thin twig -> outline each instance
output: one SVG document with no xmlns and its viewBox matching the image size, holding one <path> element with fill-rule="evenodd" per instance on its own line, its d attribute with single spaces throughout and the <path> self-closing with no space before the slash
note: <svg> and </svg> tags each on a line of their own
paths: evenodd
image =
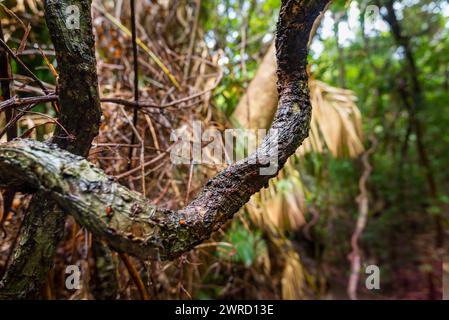
<svg viewBox="0 0 449 320">
<path fill-rule="evenodd" d="M 13 81 L 13 77 L 11 73 L 11 68 L 8 53 L 4 50 L 0 50 L 0 77 L 1 99 L 4 100 L 9 100 L 14 94 L 13 89 L 11 83 Z M 10 211 L 15 195 L 15 189 L 6 189 L 3 194 L 3 205 L 2 212 L 0 220 L 0 228 L 4 233 L 5 238 L 6 236 L 6 232 L 3 226 Z M 7 141 L 10 141 L 16 138 L 18 130 L 16 121 L 7 129 L 6 134 Z M 11 121 L 15 116 L 15 110 L 8 109 L 5 113 L 5 117 L 6 123 L 11 123 Z M 0 39 L 4 42 L 4 37 L 2 24 L 0 19 Z"/>
<path fill-rule="evenodd" d="M 7 44 L 1 39 L 0 40 L 0 46 L 2 46 L 11 56 L 29 75 L 39 86 L 46 95 L 51 94 L 48 90 L 44 85 L 37 77 L 26 65 L 19 57 L 19 56 L 15 54 Z"/>
<path fill-rule="evenodd" d="M 6 109 L 8 109 L 11 107 L 16 107 L 33 105 L 41 103 L 52 102 L 58 101 L 58 96 L 53 94 L 49 94 L 49 95 L 34 97 L 21 98 L 17 96 L 15 96 L 11 98 L 0 103 L 0 112 L 2 112 Z"/>
<path fill-rule="evenodd" d="M 133 57 L 134 79 L 134 100 L 136 104 L 137 108 L 134 108 L 133 116 L 133 120 L 132 122 L 134 127 L 137 127 L 138 115 L 137 109 L 139 106 L 139 88 L 138 84 L 139 80 L 138 73 L 138 52 L 136 40 L 137 35 L 136 34 L 136 23 L 135 4 L 135 0 L 130 0 L 131 8 L 131 19 L 132 31 L 131 29 L 132 37 Z M 128 170 L 130 170 L 132 166 L 132 157 L 134 149 L 130 147 L 128 156 L 130 160 L 128 164 Z M 131 139 L 132 146 L 135 142 L 136 137 L 133 129 Z"/>
<path fill-rule="evenodd" d="M 141 146 L 140 151 L 140 162 L 139 167 L 141 170 L 142 181 L 141 179 L 142 194 L 145 196 L 146 194 L 145 177 L 144 170 L 145 167 L 143 166 L 144 160 L 144 150 L 145 152 L 144 140 L 143 140 L 134 124 L 131 121 L 125 111 L 122 105 L 120 108 L 123 114 L 131 126 L 133 132 L 135 136 L 139 141 Z M 129 158 L 129 163 L 132 163 L 132 153 Z M 129 165 L 128 167 L 128 171 L 131 169 Z M 134 150 L 131 147 L 130 150 Z"/>
<path fill-rule="evenodd" d="M 196 0 L 195 3 L 195 12 L 193 28 L 191 35 L 188 51 L 186 65 L 185 63 L 184 70 L 184 81 L 187 81 L 190 71 L 191 60 L 196 40 L 197 35 L 197 31 L 199 20 L 201 8 L 201 0 Z"/>
<path fill-rule="evenodd" d="M 132 263 L 128 255 L 124 253 L 119 253 L 119 255 L 121 259 L 124 263 L 127 269 L 130 276 L 136 285 L 137 288 L 140 294 L 142 300 L 150 300 L 150 296 L 139 274 L 139 273 L 135 267 Z"/>
</svg>

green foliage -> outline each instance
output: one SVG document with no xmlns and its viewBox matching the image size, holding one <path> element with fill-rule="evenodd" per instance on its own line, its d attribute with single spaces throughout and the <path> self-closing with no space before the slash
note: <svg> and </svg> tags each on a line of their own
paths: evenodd
<svg viewBox="0 0 449 320">
<path fill-rule="evenodd" d="M 225 75 L 220 86 L 216 91 L 217 97 L 216 104 L 219 109 L 229 116 L 233 112 L 248 83 L 254 76 L 260 60 L 264 55 L 274 37 L 275 24 L 279 10 L 280 2 L 273 0 L 262 1 L 258 0 L 224 0 L 202 1 L 202 18 L 204 22 L 205 36 L 207 45 L 214 51 L 222 50 L 223 54 L 221 64 Z"/>
<path fill-rule="evenodd" d="M 224 241 L 228 242 L 232 244 L 232 248 L 228 246 L 220 245 L 217 253 L 221 259 L 227 259 L 231 258 L 232 261 L 243 264 L 247 268 L 251 267 L 256 262 L 257 258 L 265 254 L 267 249 L 259 231 L 254 232 L 247 229 L 241 224 L 237 223 L 234 223 L 231 229 L 227 231 Z"/>
</svg>

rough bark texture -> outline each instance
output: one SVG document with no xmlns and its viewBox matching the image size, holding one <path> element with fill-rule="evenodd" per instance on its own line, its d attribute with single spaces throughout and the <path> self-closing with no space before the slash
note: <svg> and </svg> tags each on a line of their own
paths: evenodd
<svg viewBox="0 0 449 320">
<path fill-rule="evenodd" d="M 74 0 L 70 1 L 52 0 L 45 0 L 45 17 L 55 49 L 59 76 L 58 83 L 59 99 L 61 110 L 59 117 L 59 123 L 70 133 L 68 137 L 60 127 L 56 128 L 52 142 L 66 149 L 75 154 L 86 156 L 90 148 L 92 139 L 97 136 L 101 114 L 96 71 L 96 65 L 94 47 L 94 39 L 91 22 L 91 0 Z M 0 284 L 0 298 L 26 298 L 33 297 L 38 291 L 51 267 L 58 243 L 62 238 L 65 220 L 64 215 L 55 202 L 48 198 L 45 194 L 38 192 L 33 198 L 24 221 L 23 228 L 13 260 Z M 70 5 L 78 6 L 80 13 L 80 29 L 69 29 L 66 25 L 67 18 L 66 9 Z"/>
<path fill-rule="evenodd" d="M 118 251 L 125 252 L 141 258 L 172 259 L 191 249 L 209 237 L 212 232 L 218 229 L 227 221 L 248 201 L 251 196 L 265 186 L 277 172 L 270 175 L 260 175 L 259 169 L 264 168 L 272 157 L 277 157 L 280 169 L 308 135 L 311 112 L 306 70 L 309 34 L 315 19 L 329 1 L 304 1 L 284 0 L 282 4 L 278 23 L 276 44 L 278 67 L 278 91 L 280 96 L 277 113 L 270 131 L 277 130 L 278 141 L 274 140 L 275 134 L 269 134 L 255 153 L 248 158 L 230 166 L 208 182 L 201 193 L 184 209 L 177 211 L 164 210 L 155 207 L 139 194 L 120 185 L 84 159 L 56 147 L 28 140 L 16 140 L 0 146 L 0 185 L 7 186 L 30 192 L 38 190 L 57 202 L 66 212 L 72 214 L 79 223 L 87 228 L 96 236 L 107 241 L 111 247 Z M 278 155 L 272 154 L 273 143 L 277 143 Z"/>
<path fill-rule="evenodd" d="M 52 265 L 55 251 L 57 245 L 61 239 L 65 218 L 64 212 L 56 206 L 51 210 L 47 209 L 54 203 L 42 193 L 37 193 L 33 199 L 33 209 L 24 219 L 22 231 L 19 238 L 12 262 L 7 268 L 7 271 L 0 285 L 0 299 L 19 299 L 30 298 L 36 295 L 39 291 Z"/>
<path fill-rule="evenodd" d="M 46 0 L 45 4 L 46 20 L 55 49 L 59 75 L 58 84 L 61 109 L 59 121 L 70 135 L 68 138 L 63 129 L 58 126 L 55 131 L 53 140 L 58 146 L 78 155 L 86 156 L 90 149 L 92 140 L 97 136 L 100 123 L 101 113 L 96 68 L 94 36 L 92 31 L 91 12 L 91 0 L 64 1 L 56 0 Z M 69 5 L 74 5 L 80 8 L 80 29 L 68 29 L 66 25 L 67 16 L 66 9 Z"/>
</svg>

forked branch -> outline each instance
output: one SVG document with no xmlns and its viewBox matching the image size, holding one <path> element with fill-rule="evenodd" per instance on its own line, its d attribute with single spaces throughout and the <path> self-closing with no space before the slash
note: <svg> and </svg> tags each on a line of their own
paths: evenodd
<svg viewBox="0 0 449 320">
<path fill-rule="evenodd" d="M 37 190 L 44 192 L 58 203 L 61 208 L 74 216 L 78 223 L 89 229 L 94 235 L 107 241 L 115 250 L 146 259 L 150 258 L 171 259 L 180 255 L 210 237 L 211 233 L 218 229 L 236 213 L 252 196 L 267 184 L 270 178 L 274 177 L 308 135 L 311 110 L 309 96 L 307 70 L 307 44 L 314 21 L 330 0 L 309 1 L 305 0 L 283 0 L 277 30 L 276 47 L 277 51 L 279 104 L 277 113 L 270 132 L 254 154 L 232 165 L 211 179 L 195 199 L 186 207 L 178 211 L 173 211 L 157 208 L 141 195 L 126 188 L 82 158 L 53 146 L 29 140 L 16 140 L 0 146 L 0 185 L 30 192 Z M 261 175 L 260 170 L 273 157 L 277 157 L 278 169 L 268 175 Z M 273 142 L 277 144 L 277 155 L 272 150 Z"/>
</svg>

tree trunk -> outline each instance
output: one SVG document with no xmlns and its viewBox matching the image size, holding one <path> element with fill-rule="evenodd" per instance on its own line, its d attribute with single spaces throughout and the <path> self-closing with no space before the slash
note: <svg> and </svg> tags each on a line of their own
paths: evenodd
<svg viewBox="0 0 449 320">
<path fill-rule="evenodd" d="M 388 0 L 384 2 L 387 13 L 385 19 L 390 26 L 393 37 L 397 45 L 403 48 L 405 57 L 407 75 L 409 75 L 409 80 L 399 84 L 400 96 L 409 115 L 409 121 L 416 134 L 416 146 L 421 166 L 423 167 L 428 189 L 429 195 L 433 202 L 438 201 L 438 192 L 433 170 L 426 148 L 424 141 L 423 143 L 424 131 L 423 126 L 419 118 L 419 111 L 425 104 L 425 99 L 419 78 L 419 72 L 416 63 L 414 54 L 409 37 L 403 34 L 401 25 L 397 18 L 392 1 Z M 437 231 L 435 243 L 438 248 L 442 248 L 444 240 L 444 233 L 442 217 L 439 214 L 434 217 Z"/>
<path fill-rule="evenodd" d="M 60 126 L 56 127 L 52 141 L 61 147 L 66 149 L 75 154 L 86 156 L 90 148 L 92 140 L 98 133 L 101 114 L 97 80 L 94 41 L 91 20 L 91 0 L 60 1 L 52 0 L 45 0 L 45 16 L 53 44 L 55 48 L 59 75 L 58 87 L 61 110 L 59 117 Z M 16 251 L 15 257 L 0 284 L 0 298 L 28 298 L 36 295 L 45 279 L 48 272 L 52 265 L 57 246 L 63 235 L 65 218 L 63 213 L 59 208 L 56 203 L 40 192 L 33 197 L 26 215 Z M 67 20 L 66 9 L 70 5 L 75 5 L 79 8 L 80 16 L 80 29 L 68 29 L 66 25 Z"/>
</svg>

